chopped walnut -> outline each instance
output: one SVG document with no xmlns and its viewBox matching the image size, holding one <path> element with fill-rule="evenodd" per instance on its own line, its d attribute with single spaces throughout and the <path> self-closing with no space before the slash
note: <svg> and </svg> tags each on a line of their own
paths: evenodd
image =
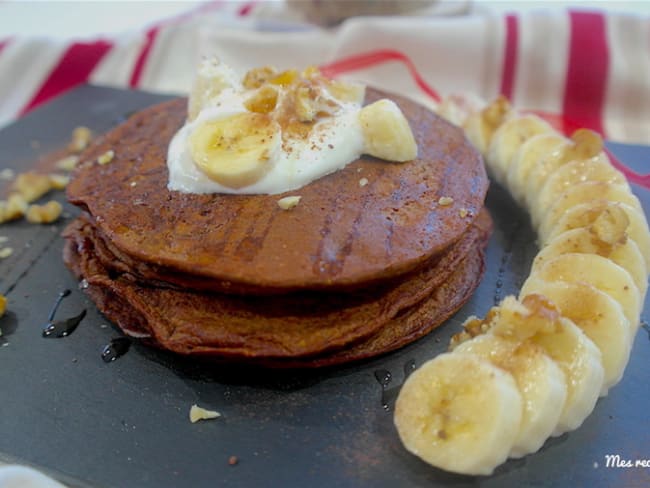
<svg viewBox="0 0 650 488">
<path fill-rule="evenodd" d="M 16 193 L 10 195 L 7 201 L 0 201 L 0 223 L 2 223 L 18 219 L 23 217 L 27 209 L 27 203 L 21 195 Z"/>
<path fill-rule="evenodd" d="M 217 418 L 221 416 L 220 412 L 205 409 L 195 404 L 191 406 L 189 416 L 191 422 L 195 423 L 201 420 L 207 420 Z"/>
<path fill-rule="evenodd" d="M 447 206 L 451 205 L 454 201 L 454 199 L 450 197 L 444 196 L 439 198 L 438 203 L 441 206 Z"/>
<path fill-rule="evenodd" d="M 266 67 L 255 68 L 248 71 L 244 77 L 243 82 L 244 88 L 249 89 L 253 89 L 258 88 L 271 79 L 277 75 L 277 70 L 270 66 L 264 66 Z"/>
<path fill-rule="evenodd" d="M 61 159 L 56 162 L 56 167 L 61 170 L 66 171 L 70 171 L 74 170 L 76 166 L 79 162 L 79 157 L 76 155 L 70 155 Z"/>
<path fill-rule="evenodd" d="M 257 113 L 269 113 L 273 111 L 277 104 L 279 92 L 276 87 L 268 85 L 264 85 L 257 90 L 254 94 L 245 101 L 244 105 L 249 111 Z"/>
<path fill-rule="evenodd" d="M 108 150 L 99 156 L 97 159 L 98 164 L 103 165 L 105 165 L 111 162 L 114 158 L 115 154 L 113 150 Z"/>
<path fill-rule="evenodd" d="M 81 126 L 74 129 L 72 133 L 72 137 L 70 143 L 68 144 L 68 148 L 71 152 L 78 153 L 84 150 L 89 144 L 91 140 L 92 136 L 91 130 L 86 127 Z"/>
<path fill-rule="evenodd" d="M 51 188 L 55 190 L 62 190 L 66 187 L 70 180 L 69 176 L 55 174 L 51 174 L 50 177 Z"/>
<path fill-rule="evenodd" d="M 19 193 L 28 204 L 38 199 L 47 193 L 52 189 L 52 181 L 50 175 L 31 172 L 26 172 L 18 175 L 11 186 L 10 191 L 14 193 Z"/>
<path fill-rule="evenodd" d="M 62 207 L 60 203 L 56 201 L 51 201 L 43 205 L 30 205 L 26 213 L 26 219 L 31 223 L 45 224 L 54 222 L 59 218 L 62 212 Z"/>
<path fill-rule="evenodd" d="M 288 196 L 281 199 L 277 202 L 279 207 L 284 210 L 288 210 L 293 208 L 298 205 L 299 202 L 301 198 L 301 196 Z"/>
</svg>

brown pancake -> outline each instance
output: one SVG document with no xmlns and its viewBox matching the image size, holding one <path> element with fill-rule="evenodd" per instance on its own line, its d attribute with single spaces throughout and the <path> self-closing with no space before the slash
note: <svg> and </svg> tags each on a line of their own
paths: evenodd
<svg viewBox="0 0 650 488">
<path fill-rule="evenodd" d="M 412 271 L 459 240 L 481 208 L 488 185 L 480 154 L 466 141 L 462 131 L 409 100 L 391 95 L 409 119 L 419 148 L 419 159 L 405 163 L 391 163 L 364 156 L 347 167 L 288 194 L 301 194 L 300 205 L 289 211 L 280 210 L 276 201 L 284 195 L 201 195 L 167 191 L 166 154 L 169 140 L 185 120 L 186 100 L 177 100 L 145 110 L 94 143 L 85 154 L 67 191 L 69 200 L 90 212 L 100 234 L 123 263 L 149 279 L 172 282 L 180 286 L 240 293 L 284 293 L 300 289 L 329 289 L 356 288 Z M 111 148 L 116 153 L 112 163 L 98 166 L 96 158 Z M 368 103 L 387 94 L 368 89 Z M 440 197 L 452 197 L 453 203 L 445 207 L 437 204 Z M 362 176 L 370 182 L 362 188 L 358 182 Z"/>
<path fill-rule="evenodd" d="M 489 218 L 486 213 L 468 229 L 459 242 L 418 270 L 397 281 L 362 291 L 338 294 L 310 292 L 295 293 L 276 297 L 249 297 L 157 287 L 141 283 L 130 273 L 122 271 L 120 265 L 104 266 L 116 258 L 103 246 L 92 225 L 82 219 L 74 221 L 66 231 L 65 261 L 79 278 L 85 278 L 88 283 L 87 291 L 104 314 L 129 334 L 143 337 L 153 344 L 175 352 L 258 362 L 277 362 L 281 365 L 283 359 L 309 358 L 335 352 L 352 345 L 351 351 L 339 354 L 336 359 L 313 359 L 314 365 L 347 361 L 396 348 L 421 336 L 443 321 L 468 298 L 468 291 L 475 288 L 482 273 L 482 253 L 489 231 Z M 360 345 L 367 338 L 371 338 L 366 347 Z"/>
</svg>

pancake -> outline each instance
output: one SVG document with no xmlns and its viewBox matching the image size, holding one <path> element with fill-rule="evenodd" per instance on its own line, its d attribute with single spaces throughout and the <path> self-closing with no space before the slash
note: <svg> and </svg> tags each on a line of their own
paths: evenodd
<svg viewBox="0 0 650 488">
<path fill-rule="evenodd" d="M 392 163 L 365 156 L 342 169 L 294 191 L 277 195 L 256 195 L 190 194 L 167 190 L 166 150 L 170 139 L 186 119 L 186 100 L 179 99 L 144 110 L 96 141 L 85 153 L 67 189 L 68 199 L 91 215 L 98 234 L 118 260 L 145 280 L 169 283 L 176 287 L 244 294 L 288 293 L 305 289 L 331 291 L 352 290 L 389 280 L 418 269 L 459 240 L 481 210 L 488 184 L 482 160 L 477 151 L 467 142 L 462 131 L 412 101 L 391 95 L 409 120 L 419 148 L 419 159 L 405 163 Z M 276 201 L 286 195 L 301 195 L 300 204 L 288 212 L 279 208 Z M 100 165 L 94 161 L 109 149 L 116 153 L 110 164 Z M 381 91 L 367 89 L 367 103 L 389 95 Z M 452 205 L 437 205 L 441 196 L 452 198 Z M 359 178 L 366 178 L 369 183 L 361 188 Z"/>
<path fill-rule="evenodd" d="M 306 291 L 277 296 L 241 296 L 214 292 L 180 289 L 144 281 L 129 271 L 106 247 L 88 216 L 76 219 L 66 230 L 65 261 L 78 278 L 87 280 L 85 290 L 105 315 L 123 329 L 126 334 L 136 336 L 153 345 L 185 355 L 196 355 L 277 366 L 317 366 L 351 361 L 392 350 L 420 337 L 442 322 L 463 304 L 477 285 L 483 272 L 483 251 L 492 225 L 486 211 L 468 228 L 459 241 L 415 271 L 399 279 L 352 293 L 330 293 Z"/>
</svg>

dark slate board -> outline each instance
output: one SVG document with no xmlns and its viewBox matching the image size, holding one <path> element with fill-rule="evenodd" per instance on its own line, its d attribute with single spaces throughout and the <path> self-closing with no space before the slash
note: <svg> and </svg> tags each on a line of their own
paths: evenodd
<svg viewBox="0 0 650 488">
<path fill-rule="evenodd" d="M 346 367 L 304 372 L 268 372 L 202 364 L 136 345 L 123 357 L 108 365 L 100 359 L 102 348 L 120 333 L 101 316 L 80 290 L 62 263 L 60 230 L 76 209 L 66 206 L 68 217 L 55 225 L 42 227 L 18 223 L 0 227 L 0 235 L 9 235 L 15 254 L 0 262 L 0 292 L 8 295 L 9 312 L 0 322 L 4 335 L 0 340 L 0 460 L 30 464 L 74 486 L 115 487 L 227 486 L 394 487 L 470 486 L 503 487 L 538 486 L 650 486 L 650 468 L 606 468 L 605 456 L 610 454 L 633 460 L 650 458 L 650 441 L 647 416 L 650 404 L 646 370 L 650 355 L 647 331 L 640 329 L 624 380 L 597 404 L 597 408 L 580 429 L 549 441 L 539 453 L 504 465 L 490 478 L 473 478 L 444 473 L 421 462 L 402 448 L 392 422 L 392 413 L 382 408 L 380 386 L 373 373 L 380 368 L 392 372 L 392 400 L 403 378 L 405 365 L 413 359 L 417 366 L 445 349 L 449 338 L 469 314 L 483 315 L 498 297 L 517 292 L 538 249 L 527 216 L 497 184 L 492 186 L 487 202 L 495 220 L 495 231 L 489 245 L 487 274 L 476 294 L 448 324 L 415 344 L 381 358 Z M 65 143 L 75 125 L 86 125 L 98 131 L 109 129 L 129 113 L 166 97 L 85 85 L 0 131 L 0 167 L 27 168 L 37 155 Z M 41 339 L 41 329 L 59 292 L 67 288 L 74 290 L 62 304 L 58 316 L 70 316 L 87 307 L 88 315 L 74 334 L 64 339 Z M 610 145 L 619 158 L 641 170 L 650 160 L 650 148 Z M 193 403 L 222 412 L 222 419 L 190 424 L 187 411 Z M 650 192 L 635 188 L 648 213 L 650 206 Z M 228 465 L 231 455 L 239 459 L 238 465 Z M 29 142 L 34 140 L 41 142 L 37 150 Z"/>
</svg>

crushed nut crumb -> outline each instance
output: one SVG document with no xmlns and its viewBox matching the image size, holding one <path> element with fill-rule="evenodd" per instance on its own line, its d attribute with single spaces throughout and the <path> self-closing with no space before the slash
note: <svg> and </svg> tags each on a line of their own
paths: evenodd
<svg viewBox="0 0 650 488">
<path fill-rule="evenodd" d="M 362 187 L 366 186 L 368 183 L 369 182 L 367 178 L 364 177 L 359 180 L 359 186 Z"/>
<path fill-rule="evenodd" d="M 301 196 L 288 196 L 281 199 L 277 202 L 279 207 L 284 210 L 288 210 L 293 208 L 298 205 L 299 202 L 301 198 Z"/>
<path fill-rule="evenodd" d="M 55 174 L 51 174 L 50 177 L 51 188 L 55 190 L 62 190 L 66 187 L 70 180 L 69 176 Z"/>
<path fill-rule="evenodd" d="M 23 197 L 19 194 L 11 194 L 7 201 L 0 201 L 0 223 L 2 223 L 18 219 L 23 217 L 27 209 L 27 203 Z"/>
<path fill-rule="evenodd" d="M 8 257 L 13 254 L 13 248 L 10 247 L 0 248 L 0 259 L 4 259 Z"/>
<path fill-rule="evenodd" d="M 228 460 L 228 464 L 231 466 L 237 465 L 239 461 L 237 456 L 230 456 Z"/>
<path fill-rule="evenodd" d="M 52 183 L 50 175 L 31 172 L 25 172 L 18 175 L 11 186 L 10 191 L 21 195 L 28 204 L 38 199 L 47 193 L 52 189 Z"/>
<path fill-rule="evenodd" d="M 454 198 L 444 196 L 439 198 L 438 203 L 441 206 L 447 206 L 451 205 L 454 201 Z"/>
<path fill-rule="evenodd" d="M 110 163 L 113 159 L 115 155 L 114 151 L 112 150 L 108 150 L 97 158 L 97 160 L 98 164 L 103 165 Z"/>
<path fill-rule="evenodd" d="M 461 208 L 459 211 L 459 214 L 461 218 L 464 218 L 468 216 L 469 215 L 469 211 L 465 208 Z"/>
<path fill-rule="evenodd" d="M 78 163 L 80 159 L 77 155 L 70 155 L 57 161 L 56 164 L 57 169 L 65 171 L 70 171 L 74 170 Z"/>
<path fill-rule="evenodd" d="M 4 314 L 6 310 L 6 301 L 7 303 L 6 297 L 4 297 L 1 293 L 0 295 L 0 316 L 1 318 Z"/>
<path fill-rule="evenodd" d="M 92 133 L 90 129 L 86 127 L 81 126 L 74 129 L 72 133 L 72 137 L 70 142 L 68 145 L 68 149 L 72 152 L 78 153 L 82 151 L 87 147 L 90 142 L 92 137 Z"/>
<path fill-rule="evenodd" d="M 51 201 L 43 205 L 38 205 L 34 204 L 29 206 L 26 213 L 26 219 L 31 223 L 45 224 L 54 222 L 59 218 L 62 212 L 62 207 L 60 203 L 56 201 Z"/>
<path fill-rule="evenodd" d="M 200 420 L 207 420 L 217 418 L 222 415 L 218 412 L 214 411 L 205 409 L 195 404 L 191 406 L 189 416 L 191 422 L 194 423 L 198 422 Z"/>
<path fill-rule="evenodd" d="M 133 187 L 137 186 L 137 182 L 136 181 L 132 181 L 131 183 L 130 181 L 130 186 Z"/>
</svg>

